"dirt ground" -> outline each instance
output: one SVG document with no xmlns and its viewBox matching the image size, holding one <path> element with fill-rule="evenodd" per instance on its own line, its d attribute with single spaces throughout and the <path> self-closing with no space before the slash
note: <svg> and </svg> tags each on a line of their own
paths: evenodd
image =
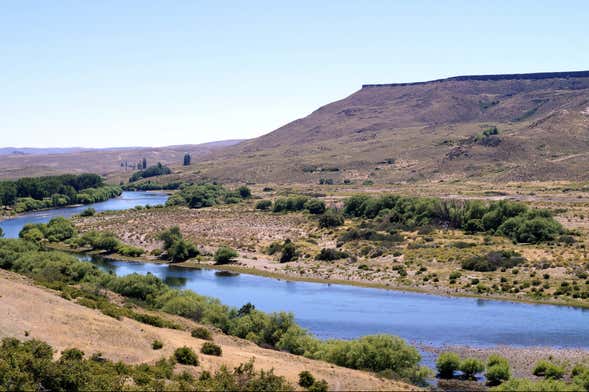
<svg viewBox="0 0 589 392">
<path fill-rule="evenodd" d="M 198 352 L 205 341 L 191 337 L 189 332 L 155 327 L 124 318 L 120 321 L 60 297 L 53 291 L 33 285 L 27 278 L 0 269 L 0 337 L 15 337 L 22 340 L 34 338 L 49 342 L 58 352 L 75 346 L 89 355 L 99 351 L 108 359 L 130 363 L 154 362 L 162 357 L 169 357 L 177 347 L 186 345 Z M 296 386 L 299 373 L 304 370 L 312 372 L 317 378 L 326 380 L 332 390 L 417 390 L 417 388 L 406 384 L 379 378 L 370 373 L 343 368 L 323 362 L 272 350 L 263 349 L 247 341 L 213 332 L 213 340 L 222 347 L 223 355 L 219 357 L 199 355 L 201 366 L 190 369 L 197 373 L 203 370 L 213 371 L 224 365 L 232 368 L 254 357 L 256 369 L 274 369 L 276 374 L 283 376 Z M 161 350 L 152 350 L 151 344 L 156 338 L 165 344 Z M 188 328 L 197 324 L 181 319 Z M 181 320 L 165 315 L 169 319 Z"/>
</svg>

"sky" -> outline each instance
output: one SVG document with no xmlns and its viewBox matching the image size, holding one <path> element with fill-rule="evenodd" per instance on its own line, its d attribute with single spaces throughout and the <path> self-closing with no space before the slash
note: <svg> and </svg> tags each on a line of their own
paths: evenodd
<svg viewBox="0 0 589 392">
<path fill-rule="evenodd" d="M 33 1 L 0 2 L 0 147 L 69 147 L 157 146 L 200 143 L 218 140 L 250 138 L 265 134 L 326 104 L 348 96 L 365 84 L 421 81 L 457 75 L 589 70 L 589 1 L 575 1 L 396 1 L 392 0 L 344 1 L 225 1 L 169 0 Z"/>
</svg>

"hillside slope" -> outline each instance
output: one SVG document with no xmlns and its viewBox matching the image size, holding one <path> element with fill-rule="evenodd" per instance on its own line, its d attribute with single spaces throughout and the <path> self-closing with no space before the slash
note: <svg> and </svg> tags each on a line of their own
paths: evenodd
<svg viewBox="0 0 589 392">
<path fill-rule="evenodd" d="M 493 180 L 588 179 L 589 173 L 585 169 L 589 163 L 589 71 L 563 73 L 467 76 L 427 82 L 383 85 L 366 85 L 350 96 L 322 107 L 306 117 L 292 122 L 268 134 L 220 151 L 195 168 L 202 175 L 221 180 L 237 180 L 289 182 L 315 182 L 322 178 L 333 178 L 337 181 L 370 179 L 376 182 L 428 179 L 472 178 Z M 497 135 L 484 135 L 482 131 L 495 128 L 499 131 Z"/>
<path fill-rule="evenodd" d="M 0 269 L 0 338 L 8 336 L 26 340 L 25 330 L 30 337 L 45 341 L 60 351 L 74 347 L 81 349 L 89 356 L 93 353 L 101 352 L 105 358 L 134 364 L 146 362 L 152 363 L 163 357 L 171 356 L 175 348 L 186 345 L 198 352 L 205 341 L 191 337 L 188 331 L 159 328 L 125 318 L 119 321 L 96 310 L 88 308 L 62 298 L 50 290 L 35 286 L 27 278 Z M 257 369 L 275 369 L 275 373 L 284 377 L 295 386 L 298 381 L 298 372 L 309 370 L 318 377 L 327 381 L 333 390 L 419 390 L 415 387 L 404 383 L 379 378 L 367 372 L 343 368 L 323 362 L 260 347 L 248 341 L 217 333 L 213 333 L 214 341 L 222 347 L 223 356 L 218 357 L 199 354 L 201 365 L 191 370 L 199 373 L 203 370 L 216 371 L 223 365 L 233 368 L 253 358 Z M 151 344 L 155 338 L 165 344 L 161 350 L 152 350 Z M 175 321 L 184 325 L 189 329 L 195 326 L 193 322 L 176 317 Z"/>
</svg>

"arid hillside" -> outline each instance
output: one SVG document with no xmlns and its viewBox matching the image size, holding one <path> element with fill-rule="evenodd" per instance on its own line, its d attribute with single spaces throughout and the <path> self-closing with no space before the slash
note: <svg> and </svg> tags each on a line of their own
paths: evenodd
<svg viewBox="0 0 589 392">
<path fill-rule="evenodd" d="M 239 180 L 289 182 L 316 182 L 323 178 L 354 181 L 371 180 L 384 183 L 394 181 L 429 179 L 473 178 L 491 180 L 587 179 L 589 175 L 585 169 L 589 161 L 589 72 L 457 77 L 429 82 L 385 85 L 368 85 L 346 98 L 322 107 L 306 117 L 292 122 L 266 135 L 220 151 L 214 159 L 197 165 L 198 175 L 225 180 Z"/>
</svg>

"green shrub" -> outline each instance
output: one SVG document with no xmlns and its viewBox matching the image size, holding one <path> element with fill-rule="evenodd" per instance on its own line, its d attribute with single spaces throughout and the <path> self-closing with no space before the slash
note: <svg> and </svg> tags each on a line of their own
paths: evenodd
<svg viewBox="0 0 589 392">
<path fill-rule="evenodd" d="M 288 238 L 284 243 L 281 248 L 281 252 L 280 260 L 278 260 L 282 263 L 291 261 L 296 259 L 297 257 L 297 251 L 295 246 Z"/>
<path fill-rule="evenodd" d="M 327 392 L 329 387 L 328 383 L 324 380 L 319 380 L 321 381 L 315 381 L 308 389 L 308 391 L 313 392 Z"/>
<path fill-rule="evenodd" d="M 550 361 L 542 360 L 536 363 L 533 370 L 533 374 L 536 376 L 543 377 L 547 379 L 557 380 L 562 378 L 565 373 L 565 368 Z"/>
<path fill-rule="evenodd" d="M 307 200 L 304 206 L 307 211 L 312 214 L 316 214 L 317 215 L 322 214 L 326 211 L 326 207 L 324 202 L 321 200 L 314 198 Z"/>
<path fill-rule="evenodd" d="M 460 357 L 456 353 L 450 352 L 442 352 L 438 357 L 436 361 L 436 367 L 440 378 L 444 378 L 446 379 L 453 378 L 455 371 L 459 370 L 461 363 Z"/>
<path fill-rule="evenodd" d="M 174 358 L 178 363 L 186 365 L 198 366 L 199 362 L 198 358 L 192 349 L 186 346 L 184 346 L 175 350 L 174 354 Z"/>
<path fill-rule="evenodd" d="M 241 198 L 245 199 L 251 197 L 251 189 L 246 186 L 242 186 L 238 188 L 238 192 Z"/>
<path fill-rule="evenodd" d="M 152 343 L 152 349 L 154 350 L 158 350 L 164 347 L 162 342 L 158 340 L 154 340 Z"/>
<path fill-rule="evenodd" d="M 484 364 L 480 360 L 472 358 L 466 358 L 460 362 L 459 369 L 467 379 L 475 379 L 477 374 L 483 371 L 485 368 Z"/>
<path fill-rule="evenodd" d="M 164 241 L 163 249 L 165 252 L 165 258 L 173 262 L 181 262 L 197 256 L 199 253 L 198 249 L 194 243 L 184 239 L 178 226 L 174 226 L 159 233 L 157 237 L 160 240 Z"/>
<path fill-rule="evenodd" d="M 261 200 L 257 202 L 255 208 L 259 210 L 266 211 L 270 209 L 272 205 L 272 202 L 269 200 Z"/>
<path fill-rule="evenodd" d="M 195 327 L 191 332 L 191 336 L 195 338 L 206 340 L 212 340 L 212 338 L 211 334 L 209 330 L 203 327 Z"/>
<path fill-rule="evenodd" d="M 308 371 L 307 372 L 306 370 L 299 373 L 299 380 L 298 385 L 304 388 L 308 388 L 315 383 L 315 379 L 313 375 Z"/>
<path fill-rule="evenodd" d="M 577 391 L 575 387 L 561 381 L 553 380 L 546 380 L 534 381 L 527 379 L 511 379 L 492 389 L 495 391 L 508 392 L 560 392 Z"/>
<path fill-rule="evenodd" d="M 510 379 L 511 375 L 509 364 L 507 360 L 498 362 L 492 362 L 489 360 L 487 364 L 487 370 L 485 376 L 489 385 L 493 386 L 498 385 Z"/>
<path fill-rule="evenodd" d="M 483 256 L 474 256 L 462 262 L 462 268 L 468 270 L 484 272 L 495 271 L 501 268 L 512 268 L 525 262 L 525 259 L 516 252 L 512 251 L 492 251 Z"/>
<path fill-rule="evenodd" d="M 220 356 L 222 355 L 222 351 L 221 347 L 211 342 L 205 342 L 202 347 L 201 349 L 201 353 L 207 355 Z"/>
<path fill-rule="evenodd" d="M 88 217 L 93 216 L 96 214 L 96 210 L 94 208 L 90 207 L 88 208 L 87 208 L 80 213 L 80 216 L 84 217 Z"/>
<path fill-rule="evenodd" d="M 144 251 L 143 249 L 136 247 L 135 247 L 128 245 L 119 245 L 116 252 L 124 256 L 131 257 L 138 257 L 142 255 L 143 255 Z"/>
<path fill-rule="evenodd" d="M 335 210 L 331 209 L 325 212 L 324 214 L 319 217 L 319 227 L 324 228 L 329 228 L 341 226 L 344 224 L 344 218 L 342 214 L 338 213 Z"/>
<path fill-rule="evenodd" d="M 320 252 L 316 257 L 316 260 L 327 261 L 331 261 L 346 258 L 350 256 L 345 252 L 340 251 L 336 249 L 330 248 L 322 248 Z"/>
<path fill-rule="evenodd" d="M 238 253 L 233 249 L 229 247 L 225 246 L 220 246 L 217 250 L 214 255 L 214 259 L 217 264 L 224 264 L 232 262 L 234 259 L 238 257 Z"/>
</svg>

